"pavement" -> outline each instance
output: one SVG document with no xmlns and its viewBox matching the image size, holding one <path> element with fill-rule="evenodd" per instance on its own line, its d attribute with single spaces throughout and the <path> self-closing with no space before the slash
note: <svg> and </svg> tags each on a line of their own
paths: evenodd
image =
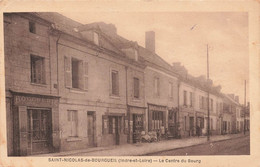
<svg viewBox="0 0 260 167">
<path fill-rule="evenodd" d="M 207 141 L 207 137 L 206 136 L 196 137 L 192 137 L 179 139 L 163 140 L 158 142 L 148 143 L 141 143 L 131 144 L 117 145 L 105 147 L 95 147 L 86 149 L 69 151 L 56 153 L 42 154 L 36 156 L 40 157 L 44 157 L 48 156 L 52 157 L 71 156 L 137 156 L 149 154 L 157 152 L 165 151 L 170 150 L 181 148 L 198 145 L 205 143 L 220 141 L 232 139 L 241 137 L 246 136 L 242 133 L 238 134 L 236 134 L 220 135 L 210 136 L 210 141 Z M 248 135 L 250 134 L 245 134 Z"/>
</svg>

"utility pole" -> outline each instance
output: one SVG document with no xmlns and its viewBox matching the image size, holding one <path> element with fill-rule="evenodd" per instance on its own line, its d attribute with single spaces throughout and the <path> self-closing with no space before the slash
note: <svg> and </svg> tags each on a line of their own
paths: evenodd
<svg viewBox="0 0 260 167">
<path fill-rule="evenodd" d="M 208 101 L 207 99 L 208 103 L 208 107 L 207 105 L 208 112 L 207 116 L 208 114 L 208 120 L 207 123 L 208 121 L 207 130 L 207 141 L 211 140 L 210 139 L 210 117 L 209 102 L 210 102 L 209 97 L 209 86 L 208 89 L 207 93 L 208 97 Z M 208 47 L 208 43 L 207 45 L 207 80 L 209 83 L 209 62 Z"/>
<path fill-rule="evenodd" d="M 245 92 L 244 99 L 244 136 L 246 132 L 246 79 L 245 81 L 245 90 L 244 94 Z"/>
</svg>

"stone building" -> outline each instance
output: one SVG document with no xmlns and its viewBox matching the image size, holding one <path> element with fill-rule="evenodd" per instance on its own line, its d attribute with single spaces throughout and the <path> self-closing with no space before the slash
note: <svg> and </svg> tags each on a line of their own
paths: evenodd
<svg viewBox="0 0 260 167">
<path fill-rule="evenodd" d="M 210 121 L 210 135 L 220 134 L 221 129 L 221 125 L 220 114 L 222 110 L 222 96 L 220 91 L 220 87 L 214 87 L 211 82 L 207 82 L 205 76 L 195 77 L 191 76 L 185 68 L 179 63 L 173 63 L 173 68 L 179 75 L 179 112 L 180 132 L 182 137 L 185 137 L 197 135 L 207 135 L 208 107 L 208 90 L 209 92 L 209 99 Z"/>
<path fill-rule="evenodd" d="M 221 93 L 219 87 L 215 87 L 203 78 L 196 78 L 188 74 L 187 70 L 178 63 L 171 65 L 156 54 L 155 43 L 155 33 L 151 31 L 146 32 L 146 43 L 145 48 L 118 35 L 114 25 L 101 22 L 86 24 L 82 24 L 65 17 L 57 13 L 4 13 L 4 37 L 6 98 L 7 134 L 8 155 L 30 155 L 44 153 L 64 151 L 94 147 L 115 145 L 138 142 L 142 131 L 148 132 L 153 131 L 169 132 L 169 138 L 173 138 L 193 136 L 199 134 L 206 134 L 207 124 L 207 91 L 210 91 L 210 129 L 212 135 L 217 134 L 231 133 L 232 121 L 239 121 L 233 119 L 234 113 L 230 107 L 234 102 L 228 97 Z M 238 111 L 240 106 L 236 104 Z M 198 126 L 200 131 L 195 130 Z"/>
<path fill-rule="evenodd" d="M 144 66 L 133 46 L 133 53 L 129 53 L 114 45 L 100 25 L 83 25 L 56 13 L 11 13 L 4 15 L 5 24 L 4 28 L 5 42 L 6 95 L 8 131 L 8 155 L 26 155 L 80 149 L 97 146 L 103 146 L 126 143 L 130 131 L 133 131 L 132 122 L 133 117 L 129 116 L 128 112 L 144 114 Z M 110 24 L 109 29 L 116 31 L 115 27 Z"/>
</svg>

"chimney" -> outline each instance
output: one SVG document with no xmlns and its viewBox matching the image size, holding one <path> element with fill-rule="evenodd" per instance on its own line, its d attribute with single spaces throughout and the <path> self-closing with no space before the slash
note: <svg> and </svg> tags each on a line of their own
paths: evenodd
<svg viewBox="0 0 260 167">
<path fill-rule="evenodd" d="M 153 31 L 147 31 L 145 34 L 145 45 L 146 49 L 147 49 L 152 52 L 155 53 L 155 32 Z"/>
</svg>

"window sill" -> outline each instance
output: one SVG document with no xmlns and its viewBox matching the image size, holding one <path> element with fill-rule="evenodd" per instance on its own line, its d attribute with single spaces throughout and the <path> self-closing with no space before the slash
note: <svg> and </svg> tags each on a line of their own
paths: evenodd
<svg viewBox="0 0 260 167">
<path fill-rule="evenodd" d="M 141 102 L 141 99 L 139 98 L 133 98 L 133 100 L 131 101 L 137 102 Z"/>
<path fill-rule="evenodd" d="M 68 142 L 81 141 L 83 139 L 76 137 L 70 137 L 65 140 Z"/>
<path fill-rule="evenodd" d="M 120 96 L 114 95 L 110 95 L 110 98 L 116 99 L 120 99 Z"/>
<path fill-rule="evenodd" d="M 35 86 L 46 87 L 47 87 L 47 84 L 41 83 L 43 84 L 39 83 L 35 83 L 31 82 L 31 85 Z"/>
<path fill-rule="evenodd" d="M 87 90 L 80 89 L 74 88 L 68 88 L 71 93 L 74 93 L 83 94 L 87 92 Z"/>
</svg>

